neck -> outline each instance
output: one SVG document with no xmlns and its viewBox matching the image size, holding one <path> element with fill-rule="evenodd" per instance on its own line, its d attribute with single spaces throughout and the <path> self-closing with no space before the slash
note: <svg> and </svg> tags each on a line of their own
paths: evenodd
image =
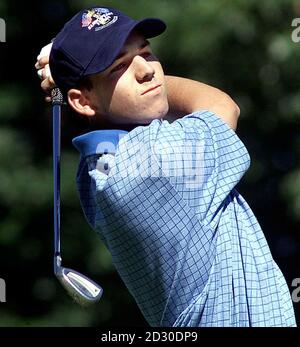
<svg viewBox="0 0 300 347">
<path fill-rule="evenodd" d="M 103 117 L 93 117 L 89 118 L 89 128 L 91 131 L 94 130 L 116 129 L 121 130 L 130 131 L 137 127 L 140 124 L 120 124 L 114 123 L 109 121 Z"/>
<path fill-rule="evenodd" d="M 124 130 L 129 132 L 138 126 L 137 124 L 118 124 L 107 122 L 100 122 L 94 123 L 96 122 L 90 122 L 89 124 L 89 128 L 91 131 L 96 130 L 115 129 Z"/>
</svg>

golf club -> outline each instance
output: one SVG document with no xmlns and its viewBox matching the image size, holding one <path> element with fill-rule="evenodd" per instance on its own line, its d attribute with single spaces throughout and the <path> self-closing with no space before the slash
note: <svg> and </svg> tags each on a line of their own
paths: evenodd
<svg viewBox="0 0 300 347">
<path fill-rule="evenodd" d="M 63 96 L 59 88 L 54 88 L 51 93 L 52 103 L 53 131 L 53 166 L 54 188 L 54 273 L 60 282 L 74 300 L 78 303 L 84 306 L 99 301 L 104 290 L 97 284 L 90 279 L 76 271 L 62 266 L 62 260 L 60 246 L 60 149 L 61 127 L 61 106 L 63 103 Z"/>
</svg>

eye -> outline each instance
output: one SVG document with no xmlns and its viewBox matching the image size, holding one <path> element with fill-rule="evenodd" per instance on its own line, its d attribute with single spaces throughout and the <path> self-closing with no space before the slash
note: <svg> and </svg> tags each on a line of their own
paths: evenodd
<svg viewBox="0 0 300 347">
<path fill-rule="evenodd" d="M 152 53 L 153 52 L 145 52 L 140 55 L 146 60 L 148 60 L 154 57 Z"/>
<path fill-rule="evenodd" d="M 118 65 L 111 70 L 111 73 L 117 72 L 121 70 L 126 68 L 128 66 L 124 63 L 122 63 Z"/>
</svg>

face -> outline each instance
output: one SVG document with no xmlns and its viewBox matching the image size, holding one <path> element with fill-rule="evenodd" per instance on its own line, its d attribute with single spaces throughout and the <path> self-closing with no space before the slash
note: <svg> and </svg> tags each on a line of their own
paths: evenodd
<svg viewBox="0 0 300 347">
<path fill-rule="evenodd" d="M 160 119 L 164 117 L 168 111 L 168 105 L 165 79 L 163 70 L 161 65 L 152 53 L 149 42 L 139 33 L 135 31 L 131 33 L 118 57 L 110 67 L 104 71 L 91 77 L 93 88 L 88 93 L 88 97 L 92 106 L 96 112 L 96 117 L 117 124 L 148 124 L 154 119 Z"/>
</svg>

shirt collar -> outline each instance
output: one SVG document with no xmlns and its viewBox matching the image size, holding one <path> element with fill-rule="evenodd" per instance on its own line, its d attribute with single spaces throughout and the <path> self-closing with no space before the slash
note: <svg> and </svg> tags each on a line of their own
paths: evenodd
<svg viewBox="0 0 300 347">
<path fill-rule="evenodd" d="M 129 132 L 122 130 L 98 130 L 90 132 L 84 134 L 73 138 L 72 142 L 74 146 L 80 153 L 82 157 L 84 157 L 96 154 L 103 154 L 110 153 L 115 154 L 119 140 Z"/>
</svg>

